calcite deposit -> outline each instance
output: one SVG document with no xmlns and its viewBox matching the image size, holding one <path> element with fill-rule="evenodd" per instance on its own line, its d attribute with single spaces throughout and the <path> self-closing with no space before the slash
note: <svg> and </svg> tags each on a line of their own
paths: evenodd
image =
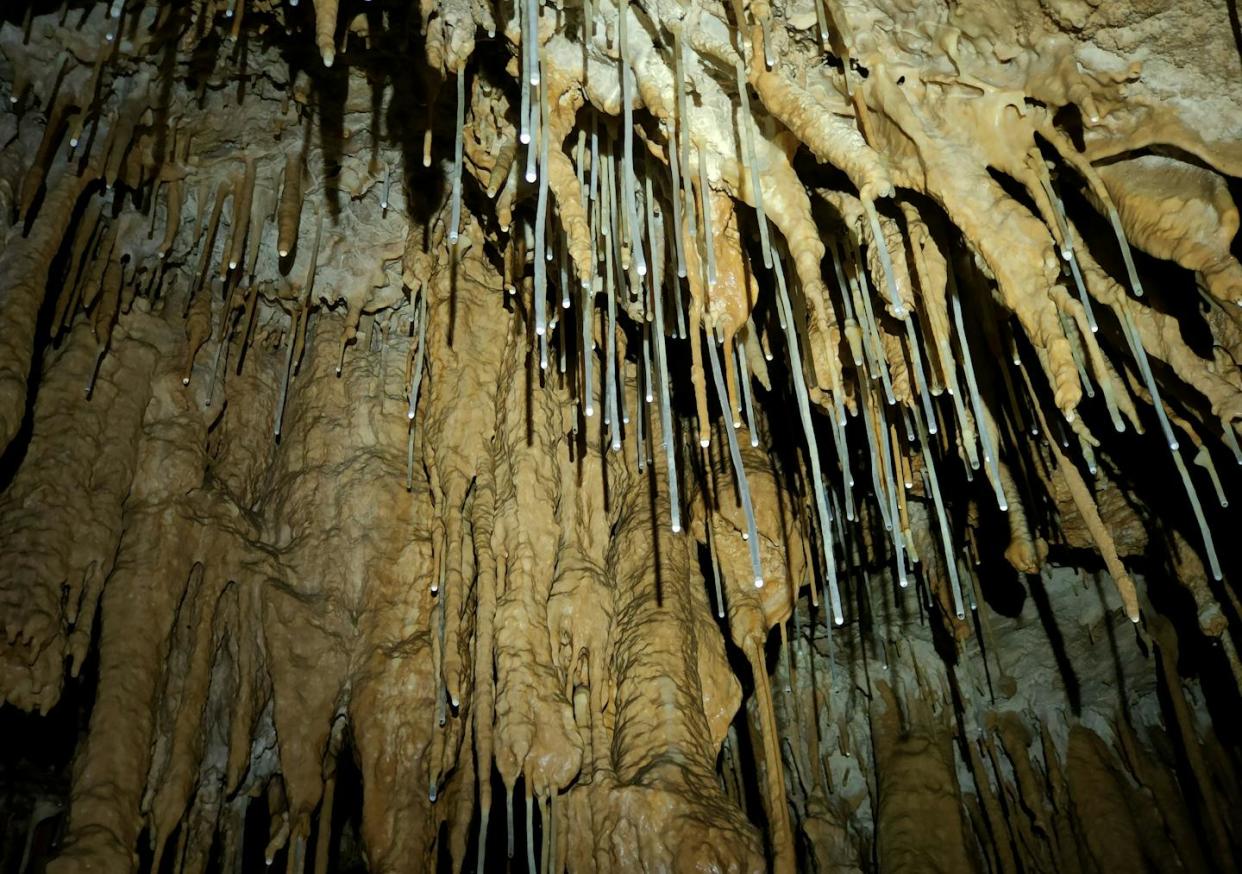
<svg viewBox="0 0 1242 874">
<path fill-rule="evenodd" d="M 1242 859 L 1237 515 L 1242 417 L 1242 276 L 1236 197 L 1242 189 L 1242 28 L 1232 1 L 1061 0 L 513 0 L 108 0 L 18 1 L 0 9 L 0 729 L 0 872 L 526 871 L 537 872 L 1229 871 Z"/>
</svg>

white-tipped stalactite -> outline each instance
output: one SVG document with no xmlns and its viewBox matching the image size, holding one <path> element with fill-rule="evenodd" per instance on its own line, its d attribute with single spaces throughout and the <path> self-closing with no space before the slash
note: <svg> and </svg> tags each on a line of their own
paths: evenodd
<svg viewBox="0 0 1242 874">
<path fill-rule="evenodd" d="M 764 586 L 764 579 L 761 562 L 759 541 L 751 495 L 742 457 L 732 419 L 716 346 L 716 339 L 708 335 L 706 344 L 714 383 L 718 400 L 724 414 L 723 418 L 741 504 L 747 527 L 745 538 L 748 543 L 755 587 L 760 588 Z"/>
</svg>

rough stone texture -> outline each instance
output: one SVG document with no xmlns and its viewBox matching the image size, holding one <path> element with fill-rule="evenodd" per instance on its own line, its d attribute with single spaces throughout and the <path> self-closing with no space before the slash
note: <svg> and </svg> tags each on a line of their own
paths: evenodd
<svg viewBox="0 0 1242 874">
<path fill-rule="evenodd" d="M 0 702 L 53 716 L 68 682 L 96 693 L 73 754 L 62 843 L 44 849 L 65 798 L 38 797 L 19 779 L 28 751 L 6 751 L 0 781 L 18 812 L 1 837 L 0 868 L 31 845 L 50 871 L 258 870 L 258 855 L 295 873 L 363 863 L 375 872 L 524 864 L 545 871 L 1231 870 L 1237 863 L 1237 684 L 1234 528 L 1234 432 L 1242 407 L 1237 178 L 1242 172 L 1242 68 L 1236 11 L 1221 3 L 916 2 L 644 3 L 495 8 L 462 0 L 367 6 L 232 2 L 18 6 L 0 25 Z M 524 52 L 536 47 L 541 84 L 523 120 Z"/>
</svg>

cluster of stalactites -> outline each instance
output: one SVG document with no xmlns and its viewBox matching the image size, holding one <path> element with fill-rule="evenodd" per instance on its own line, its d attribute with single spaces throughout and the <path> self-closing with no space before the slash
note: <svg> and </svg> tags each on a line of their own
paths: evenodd
<svg viewBox="0 0 1242 874">
<path fill-rule="evenodd" d="M 897 65 L 871 57 L 865 81 L 854 70 L 861 48 L 842 9 L 816 3 L 815 54 L 834 53 L 844 62 L 841 74 L 820 70 L 814 89 L 792 80 L 777 56 L 804 57 L 807 43 L 767 4 L 721 12 L 699 7 L 673 15 L 655 6 L 644 20 L 627 4 L 556 9 L 528 0 L 509 8 L 504 31 L 516 53 L 517 117 L 485 130 L 469 65 L 477 28 L 495 32 L 491 13 L 449 3 L 424 10 L 429 57 L 454 80 L 455 117 L 446 242 L 458 246 L 466 171 L 485 179 L 522 275 L 531 264 L 530 295 L 541 365 L 576 358 L 579 415 L 594 415 L 594 381 L 613 449 L 619 451 L 629 416 L 617 405 L 618 317 L 628 316 L 641 332 L 640 365 L 666 436 L 674 431 L 668 339 L 688 339 L 700 445 L 710 441 L 709 398 L 714 393 L 724 417 L 756 587 L 765 579 L 741 447 L 743 422 L 757 441 L 752 377 L 781 337 L 804 442 L 808 511 L 833 619 L 845 619 L 835 568 L 845 548 L 843 524 L 861 518 L 849 438 L 866 446 L 871 491 L 902 585 L 919 557 L 909 519 L 908 498 L 927 500 L 955 615 L 963 617 L 968 601 L 957 565 L 967 539 L 955 533 L 940 485 L 946 460 L 957 455 L 968 479 L 981 472 L 1000 511 L 1010 513 L 1010 559 L 1025 571 L 1040 557 L 1003 455 L 1024 452 L 1038 434 L 1115 579 L 1132 619 L 1139 600 L 1078 463 L 1095 473 L 1097 439 L 1078 415 L 1079 404 L 1100 398 L 1116 431 L 1140 426 L 1132 396 L 1150 402 L 1197 522 L 1211 573 L 1221 576 L 1210 527 L 1182 453 L 1186 434 L 1223 507 L 1227 502 L 1201 432 L 1211 427 L 1174 414 L 1148 354 L 1157 354 L 1221 416 L 1223 440 L 1240 460 L 1232 423 L 1240 392 L 1236 373 L 1194 355 L 1147 305 L 1126 232 L 1152 252 L 1196 264 L 1210 280 L 1214 306 L 1234 305 L 1236 264 L 1226 254 L 1236 212 L 1227 194 L 1206 185 L 1216 220 L 1190 229 L 1215 236 L 1187 255 L 1143 222 L 1157 196 L 1116 173 L 1097 171 L 1038 108 L 1021 108 L 1001 138 L 981 137 L 979 162 L 1005 171 L 1027 189 L 1036 212 L 997 194 L 996 211 L 1013 219 L 999 231 L 939 175 L 953 169 L 920 132 L 919 108 L 892 89 Z M 67 283 L 53 319 L 58 330 L 83 308 L 91 312 L 102 359 L 117 314 L 139 293 L 155 294 L 179 231 L 190 137 L 152 126 L 150 83 L 139 75 L 110 115 L 105 140 L 48 192 L 74 201 L 100 177 L 108 190 L 91 198 L 76 226 Z M 199 202 L 190 252 L 198 251 L 186 313 L 190 340 L 185 382 L 198 350 L 217 332 L 250 331 L 261 286 L 257 265 L 270 221 L 282 260 L 296 250 L 306 188 L 305 156 L 294 149 L 279 178 L 251 157 Z M 48 96 L 46 133 L 20 189 L 19 214 L 32 217 L 53 158 L 106 116 L 89 95 L 117 49 L 126 13 L 157 29 L 157 14 L 121 3 L 109 6 L 90 78 L 71 70 Z M 1114 232 L 1125 284 L 1110 279 L 1075 228 L 1035 140 L 1037 133 L 1059 155 L 1063 187 L 1080 183 Z M 990 275 L 1018 330 L 993 325 L 985 301 L 958 288 L 954 233 L 900 197 L 894 182 L 933 195 Z M 116 181 L 164 193 L 165 234 L 143 242 L 108 198 Z M 822 229 L 790 157 L 794 142 L 844 173 L 858 193 L 817 188 L 813 197 L 837 215 L 835 227 Z M 302 355 L 322 231 L 316 225 L 304 279 L 283 304 L 291 311 L 283 392 Z M 1092 110 L 1137 70 L 1116 74 L 1066 74 L 1064 99 Z M 1014 104 L 980 75 L 961 74 L 982 96 L 952 99 L 951 109 L 969 119 L 1003 113 Z M 334 2 L 315 3 L 315 36 L 325 64 L 334 63 L 338 29 Z M 1016 368 L 1002 368 L 1003 392 L 985 393 L 971 351 L 978 344 Z M 422 370 L 422 310 L 416 302 L 407 416 L 414 419 Z M 677 469 L 684 449 L 663 436 L 674 532 L 682 528 Z M 892 146 L 894 125 L 912 139 L 927 167 L 919 180 Z M 1102 304 L 1116 320 L 1121 348 L 1102 348 L 1095 311 Z M 1027 348 L 1054 397 L 1055 415 L 1046 415 L 1042 389 L 1021 364 L 1018 348 Z M 226 287 L 224 317 L 216 324 L 205 289 L 215 270 Z M 821 457 L 812 407 L 826 411 L 832 447 Z M 1002 234 L 1017 234 L 1012 259 L 994 257 Z M 360 305 L 353 301 L 340 354 L 355 336 Z M 245 7 L 232 3 L 220 11 L 238 29 Z M 592 359 L 602 334 L 605 366 L 595 374 Z M 380 206 L 388 208 L 391 169 L 386 167 Z M 228 203 L 228 238 L 216 239 Z M 533 196 L 533 216 L 516 205 Z"/>
<path fill-rule="evenodd" d="M 957 455 L 968 478 L 981 471 L 1001 512 L 1012 511 L 1010 556 L 1026 571 L 1038 555 L 1003 458 L 1007 437 L 1013 451 L 1024 452 L 1029 434 L 1068 434 L 1047 443 L 1057 469 L 1117 581 L 1132 619 L 1139 601 L 1070 446 L 1094 475 L 1097 440 L 1076 413 L 1079 403 L 1100 396 L 1117 431 L 1138 423 L 1132 393 L 1151 403 L 1198 524 L 1210 570 L 1221 576 L 1210 528 L 1183 457 L 1177 428 L 1188 434 L 1223 506 L 1224 494 L 1197 425 L 1169 413 L 1147 351 L 1154 348 L 1183 380 L 1209 397 L 1231 450 L 1238 381 L 1171 340 L 1144 297 L 1125 230 L 1141 226 L 1143 192 L 1095 170 L 1037 110 L 1027 110 L 983 158 L 1024 184 L 1038 211 L 1013 227 L 1032 230 L 1031 252 L 1054 251 L 1056 268 L 1041 267 L 1045 288 L 1027 289 L 988 258 L 996 232 L 956 208 L 934 179 L 912 180 L 901 160 L 887 151 L 886 125 L 913 125 L 880 69 L 864 81 L 854 71 L 848 18 L 841 9 L 816 3 L 815 53 L 837 53 L 845 62 L 842 75 L 824 73 L 813 91 L 790 79 L 777 56 L 801 57 L 807 43 L 767 4 L 723 15 L 699 7 L 673 17 L 654 7 L 655 39 L 628 4 L 557 10 L 526 0 L 506 11 L 519 96 L 516 119 L 486 136 L 466 124 L 474 118 L 469 64 L 477 28 L 496 32 L 490 13 L 451 3 L 425 10 L 428 56 L 454 80 L 455 119 L 446 238 L 457 246 L 465 174 L 484 177 L 512 246 L 531 256 L 531 303 L 542 364 L 576 349 L 581 386 L 602 380 L 601 409 L 618 451 L 628 415 L 615 408 L 617 312 L 632 317 L 643 333 L 641 366 L 660 401 L 661 434 L 672 433 L 668 339 L 689 339 L 700 443 L 709 441 L 709 398 L 717 379 L 751 551 L 753 584 L 764 581 L 737 428 L 745 420 L 755 434 L 751 373 L 773 336 L 782 336 L 804 441 L 808 502 L 833 618 L 845 621 L 836 575 L 842 524 L 858 519 L 849 437 L 865 442 L 876 509 L 889 536 L 895 575 L 904 584 L 917 557 L 906 504 L 911 495 L 928 500 L 956 615 L 966 611 L 956 543 L 935 462 Z M 280 258 L 295 250 L 304 195 L 305 158 L 294 150 L 279 181 L 255 185 L 262 174 L 252 159 L 217 187 L 206 222 L 200 197 L 188 366 L 213 332 L 251 325 L 260 286 L 255 273 L 266 221 L 276 224 Z M 102 202 L 92 201 L 74 239 L 78 277 L 56 312 L 62 325 L 82 306 L 94 312 L 101 358 L 117 311 L 137 289 L 152 290 L 162 274 L 145 255 L 164 259 L 178 236 L 188 136 L 174 139 L 167 158 L 151 163 L 149 149 L 127 143 L 151 105 L 138 84 L 111 127 L 98 171 L 106 182 L 150 178 L 167 192 L 164 240 L 142 252 L 119 221 L 100 221 Z M 952 236 L 895 194 L 894 180 L 936 195 L 988 268 L 1055 397 L 1056 415 L 1047 422 L 1039 389 L 1020 367 L 1002 375 L 1010 403 L 983 395 L 970 343 L 1020 362 L 1007 327 L 998 336 L 979 305 L 956 287 Z M 1076 231 L 1033 139 L 1036 132 L 1052 144 L 1114 230 L 1130 293 L 1107 277 Z M 807 190 L 789 163 L 790 134 L 818 160 L 841 169 L 859 192 L 815 191 L 840 222 L 821 234 Z M 67 116 L 72 150 L 91 111 L 75 111 L 74 86 L 51 101 L 46 136 L 21 191 L 24 214 L 31 211 Z M 318 230 L 300 294 L 291 299 L 287 374 L 296 369 L 312 302 Z M 315 3 L 315 38 L 326 65 L 337 57 L 336 3 Z M 218 245 L 220 276 L 229 283 L 225 321 L 218 329 L 203 294 Z M 1095 305 L 1114 313 L 1124 342 L 1118 364 L 1100 347 Z M 826 411 L 836 461 L 825 471 L 810 409 Z M 1113 82 L 1099 76 L 1071 81 L 1066 96 L 1097 112 L 1092 83 L 1106 90 Z M 676 485 L 679 447 L 662 438 L 673 496 L 670 525 L 682 528 Z M 978 115 L 1008 106 L 976 75 L 970 83 L 984 92 L 967 111 Z M 418 352 L 411 358 L 408 415 L 414 417 L 422 368 Z M 1211 266 L 1212 288 L 1228 296 L 1230 269 L 1218 256 Z M 592 373 L 598 308 L 608 366 Z M 231 204 L 228 239 L 216 244 L 225 204 Z M 236 30 L 245 7 L 231 4 L 221 11 Z M 578 402 L 583 418 L 595 412 L 589 387 Z M 532 216 L 514 209 L 527 196 L 535 200 Z M 387 168 L 380 201 L 386 210 L 391 182 Z M 120 23 L 103 28 L 110 47 Z M 753 226 L 757 245 L 742 243 Z"/>
<path fill-rule="evenodd" d="M 941 483 L 959 463 L 964 477 L 978 476 L 1011 529 L 1010 560 L 1023 571 L 1037 571 L 1043 556 L 1007 464 L 1042 436 L 1064 486 L 1107 561 L 1129 617 L 1137 620 L 1140 603 L 1076 456 L 1094 473 L 1094 438 L 1076 413 L 1097 391 L 1116 430 L 1140 425 L 1131 395 L 1150 401 L 1193 506 L 1212 571 L 1219 575 L 1209 529 L 1182 457 L 1178 431 L 1190 435 L 1214 484 L 1219 482 L 1194 424 L 1167 411 L 1147 350 L 1212 401 L 1231 447 L 1235 376 L 1209 368 L 1174 337 L 1176 326 L 1147 306 L 1127 238 L 1143 215 L 1143 193 L 1064 150 L 1061 188 L 1081 180 L 1114 232 L 1128 288 L 1108 277 L 1069 218 L 1047 166 L 1024 152 L 1007 165 L 1029 188 L 1040 215 L 1012 225 L 1049 242 L 1048 284 L 1023 298 L 991 255 L 998 234 L 931 180 L 917 184 L 885 149 L 885 124 L 914 124 L 874 69 L 865 85 L 846 63 L 837 99 L 791 81 L 775 60 L 785 35 L 779 17 L 757 3 L 733 16 L 755 26 L 731 31 L 702 9 L 686 22 L 660 19 L 656 42 L 628 6 L 584 11 L 591 33 L 572 32 L 573 16 L 527 0 L 514 6 L 508 30 L 517 53 L 518 115 L 487 131 L 467 40 L 452 28 L 479 26 L 472 12 L 441 7 L 430 48 L 453 79 L 454 135 L 448 203 L 432 247 L 458 261 L 493 228 L 469 221 L 467 172 L 495 199 L 508 289 L 529 319 L 539 370 L 568 390 L 573 431 L 601 426 L 614 463 L 658 472 L 661 523 L 704 540 L 713 558 L 715 605 L 753 665 L 766 749 L 765 800 L 783 864 L 791 848 L 773 707 L 763 664 L 762 634 L 791 615 L 788 602 L 804 579 L 836 625 L 850 617 L 835 568 L 883 552 L 903 588 L 921 567 L 947 615 L 960 619 L 976 606 L 971 528 L 961 531 Z M 290 384 L 307 352 L 320 252 L 333 231 L 317 206 L 315 222 L 303 221 L 304 202 L 318 196 L 301 148 L 266 160 L 246 156 L 202 191 L 190 234 L 182 226 L 192 139 L 175 132 L 156 162 L 148 83 L 139 78 L 109 116 L 93 104 L 50 100 L 45 136 L 21 187 L 19 210 L 36 228 L 0 257 L 6 313 L 28 314 L 0 348 L 27 371 L 5 365 L 3 386 L 26 383 L 37 313 L 52 260 L 69 234 L 67 273 L 52 320 L 58 332 L 89 312 L 96 351 L 82 382 L 89 396 L 117 321 L 137 296 L 158 297 L 170 260 L 185 268 L 190 287 L 166 297 L 183 307 L 187 339 L 177 378 L 196 390 L 201 351 L 210 350 L 208 405 L 233 337 L 250 338 L 267 262 L 303 255 L 296 278 L 270 297 L 290 312 L 278 333 L 278 389 L 270 428 L 281 436 Z M 801 445 L 794 476 L 805 484 L 797 521 L 815 547 L 796 569 L 769 524 L 783 495 L 756 451 L 769 436 L 756 386 L 794 400 Z M 407 484 L 414 483 L 416 426 L 425 414 L 428 349 L 443 339 L 415 254 L 410 254 L 409 349 L 400 410 L 408 424 Z M 993 306 L 966 281 L 954 234 L 895 193 L 894 181 L 935 195 L 990 273 L 1018 325 L 991 325 Z M 854 190 L 806 190 L 787 153 L 790 133 L 819 160 L 843 170 Z M 465 701 L 454 647 L 435 642 L 435 721 Z M 163 196 L 164 231 L 154 234 L 117 197 L 121 188 Z M 1121 366 L 1100 345 L 1094 308 L 1103 304 L 1120 325 Z M 77 150 L 86 119 L 104 123 L 89 156 L 49 172 L 54 157 Z M 319 2 L 316 32 L 325 63 L 335 62 L 335 10 Z M 817 5 L 816 45 L 826 52 L 833 29 L 845 43 L 841 11 Z M 678 441 L 678 393 L 693 394 L 697 440 Z M 339 376 L 363 306 L 349 300 L 335 366 Z M 461 519 L 445 511 L 443 549 L 462 550 Z M 692 475 L 711 468 L 723 476 L 714 507 Z M 688 382 L 670 363 L 683 339 L 691 362 Z M 1226 304 L 1230 266 L 1214 265 L 1214 288 Z M 462 569 L 453 567 L 442 599 L 461 598 Z M 442 487 L 460 509 L 468 487 L 456 481 Z M 513 750 L 496 755 L 513 791 Z M 378 207 L 388 210 L 392 182 L 386 166 Z M 592 78 L 564 63 L 582 49 Z M 834 215 L 828 225 L 817 221 L 811 197 Z M 1056 414 L 1044 403 L 1039 373 L 1052 389 Z M 243 0 L 223 10 L 240 29 Z M 773 372 L 788 374 L 788 391 L 772 389 Z M 1000 362 L 998 379 L 989 379 L 981 360 Z M 746 612 L 761 587 L 763 609 Z M 304 860 L 306 833 L 293 840 Z M 443 786 L 430 776 L 431 801 Z M 572 754 L 554 766 L 572 771 Z"/>
<path fill-rule="evenodd" d="M 961 619 L 971 599 L 957 567 L 971 540 L 955 533 L 939 483 L 946 459 L 957 456 L 968 479 L 981 472 L 999 510 L 1009 514 L 1009 559 L 1022 571 L 1037 569 L 1043 555 L 1003 456 L 1043 444 L 1116 582 L 1129 616 L 1137 622 L 1140 601 L 1079 465 L 1096 475 L 1096 438 L 1077 413 L 1079 404 L 1100 398 L 1116 431 L 1141 427 L 1131 396 L 1150 401 L 1191 505 L 1212 574 L 1221 576 L 1211 530 L 1185 463 L 1174 422 L 1201 448 L 1195 425 L 1170 413 L 1149 357 L 1154 349 L 1187 384 L 1209 395 L 1227 446 L 1236 447 L 1231 415 L 1242 384 L 1170 339 L 1147 306 L 1126 231 L 1138 234 L 1139 192 L 1106 182 L 1043 111 L 1022 106 L 1007 135 L 985 145 L 976 172 L 999 166 L 1025 186 L 1037 208 L 1034 216 L 1001 193 L 996 211 L 1026 213 L 1003 229 L 951 200 L 939 179 L 914 180 L 902 158 L 888 153 L 893 123 L 909 134 L 910 115 L 881 72 L 863 81 L 853 69 L 847 19 L 841 9 L 817 4 L 816 52 L 835 49 L 845 62 L 843 76 L 824 75 L 813 92 L 793 81 L 777 61 L 778 48 L 806 49 L 767 4 L 725 14 L 698 7 L 671 16 L 660 6 L 640 14 L 626 3 L 556 9 L 528 0 L 508 7 L 506 32 L 516 56 L 517 116 L 495 129 L 470 126 L 483 106 L 471 101 L 468 38 L 439 31 L 435 53 L 456 83 L 456 121 L 448 240 L 456 242 L 465 173 L 485 179 L 520 274 L 531 268 L 529 291 L 542 364 L 554 337 L 577 333 L 581 417 L 594 414 L 593 378 L 603 380 L 602 409 L 617 451 L 629 416 L 614 407 L 617 309 L 631 316 L 643 335 L 641 364 L 669 416 L 666 336 L 689 340 L 701 445 L 710 440 L 708 399 L 716 388 L 747 526 L 755 586 L 764 581 L 737 427 L 754 424 L 751 367 L 781 335 L 804 436 L 808 502 L 833 618 L 845 621 L 835 568 L 845 547 L 842 523 L 860 518 L 848 438 L 864 439 L 876 509 L 889 536 L 895 575 L 904 586 L 918 557 L 907 501 L 914 496 L 928 503 L 952 612 Z M 1075 228 L 1035 140 L 1038 133 L 1059 154 L 1063 187 L 1081 183 L 1112 229 L 1128 288 L 1109 279 Z M 957 286 L 956 236 L 895 193 L 894 181 L 937 197 L 997 285 L 1016 328 L 994 324 L 991 304 Z M 860 193 L 820 189 L 814 195 L 836 213 L 840 224 L 823 234 L 789 155 L 790 134 L 818 160 L 841 169 Z M 1096 99 L 1138 72 L 1080 74 L 1063 67 L 1065 97 L 1098 113 Z M 984 93 L 962 112 L 979 115 L 1011 107 L 997 85 L 963 74 L 961 81 Z M 1002 390 L 984 394 L 971 346 L 1016 366 L 1002 371 Z M 1033 253 L 1040 266 L 1003 270 L 992 255 L 1008 233 L 1028 234 L 1014 260 Z M 826 411 L 836 462 L 825 471 L 810 411 L 813 404 Z M 1095 309 L 1103 304 L 1116 318 L 1123 345 L 1107 352 L 1100 344 Z M 604 374 L 592 373 L 597 306 L 604 323 Z M 1039 379 L 1031 380 L 1018 349 L 1052 389 L 1056 414 L 1048 416 Z M 1195 456 L 1226 506 L 1210 451 Z M 672 485 L 679 448 L 664 443 Z M 682 527 L 675 489 L 670 524 Z M 514 207 L 533 196 L 533 217 Z M 470 34 L 482 22 L 456 19 Z"/>
</svg>

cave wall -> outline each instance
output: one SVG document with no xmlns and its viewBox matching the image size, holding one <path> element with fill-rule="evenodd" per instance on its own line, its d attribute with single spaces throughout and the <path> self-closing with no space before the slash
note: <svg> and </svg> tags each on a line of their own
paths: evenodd
<svg viewBox="0 0 1242 874">
<path fill-rule="evenodd" d="M 112 871 L 493 869 L 506 862 L 546 871 L 1233 870 L 1237 857 L 1238 684 L 1235 510 L 1242 268 L 1237 261 L 1242 79 L 1236 10 L 1223 4 L 954 3 L 594 4 L 147 2 L 17 3 L 0 14 L 0 478 L 0 720 L 19 742 L 0 765 L 6 819 L 0 870 Z"/>
</svg>

